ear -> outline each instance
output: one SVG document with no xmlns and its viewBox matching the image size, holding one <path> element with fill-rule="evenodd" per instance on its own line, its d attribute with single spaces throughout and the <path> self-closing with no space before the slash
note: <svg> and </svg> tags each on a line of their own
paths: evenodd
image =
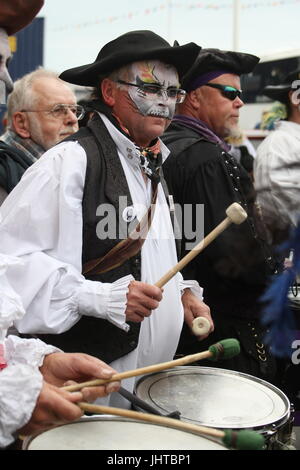
<svg viewBox="0 0 300 470">
<path fill-rule="evenodd" d="M 194 90 L 189 93 L 188 94 L 186 99 L 185 102 L 188 100 L 190 104 L 194 110 L 198 110 L 200 108 L 201 104 L 200 95 L 199 96 L 200 90 L 195 89 L 197 90 Z"/>
<path fill-rule="evenodd" d="M 29 138 L 31 137 L 30 128 L 27 116 L 25 112 L 15 112 L 12 119 L 13 123 L 13 129 L 20 137 L 25 138 Z"/>
<path fill-rule="evenodd" d="M 296 89 L 294 89 L 289 91 L 288 96 L 289 101 L 291 106 L 298 108 L 300 101 L 300 88 Z"/>
<path fill-rule="evenodd" d="M 113 81 L 107 78 L 105 78 L 101 83 L 101 89 L 103 100 L 108 106 L 112 107 L 115 105 L 116 101 L 116 87 Z"/>
</svg>

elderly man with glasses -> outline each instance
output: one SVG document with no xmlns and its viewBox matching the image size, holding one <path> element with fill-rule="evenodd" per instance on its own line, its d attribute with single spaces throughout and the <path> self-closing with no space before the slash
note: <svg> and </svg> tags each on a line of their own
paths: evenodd
<svg viewBox="0 0 300 470">
<path fill-rule="evenodd" d="M 2 200 L 10 192 L 17 183 L 25 170 L 45 152 L 58 143 L 78 130 L 78 121 L 84 114 L 82 107 L 76 104 L 76 98 L 70 87 L 53 72 L 41 68 L 24 76 L 14 83 L 14 89 L 8 97 L 7 110 L 7 130 L 0 140 L 9 146 L 2 149 L 2 156 L 0 166 L 0 187 L 2 187 Z M 11 168 L 10 172 L 6 171 L 7 167 Z"/>
<path fill-rule="evenodd" d="M 204 212 L 204 235 L 208 234 L 212 229 L 224 219 L 226 208 L 235 201 L 241 204 L 248 213 L 248 219 L 243 225 L 230 227 L 188 265 L 184 273 L 187 278 L 197 279 L 204 290 L 204 300 L 210 307 L 216 330 L 208 339 L 218 340 L 224 337 L 237 337 L 241 343 L 241 354 L 232 360 L 217 362 L 217 366 L 251 374 L 272 381 L 276 380 L 275 362 L 264 344 L 265 329 L 260 323 L 260 297 L 264 292 L 269 274 L 273 271 L 273 263 L 267 246 L 263 239 L 263 233 L 254 209 L 253 198 L 253 188 L 250 178 L 246 172 L 229 153 L 230 148 L 224 140 L 238 130 L 239 111 L 242 106 L 240 75 L 251 72 L 260 59 L 253 55 L 216 49 L 202 49 L 193 67 L 183 79 L 182 86 L 187 92 L 187 97 L 183 103 L 179 105 L 172 123 L 163 136 L 163 141 L 172 152 L 164 165 L 164 173 L 171 192 L 174 196 L 175 201 L 181 205 L 190 204 L 195 208 L 197 204 L 203 204 Z M 188 327 L 184 327 L 177 353 L 184 354 L 195 352 L 199 347 Z M 200 345 L 205 349 L 208 344 L 204 341 Z M 186 247 L 184 239 L 182 256 Z"/>
<path fill-rule="evenodd" d="M 94 63 L 68 70 L 59 75 L 63 80 L 79 85 L 94 87 L 93 117 L 86 126 L 50 150 L 30 169 L 1 207 L 3 220 L 0 230 L 3 252 L 12 254 L 17 252 L 25 264 L 18 275 L 10 274 L 9 280 L 21 296 L 27 313 L 16 325 L 21 333 L 32 334 L 69 352 L 76 351 L 88 353 L 100 358 L 120 372 L 172 359 L 178 343 L 183 322 L 184 307 L 195 316 L 206 316 L 209 326 L 207 333 L 213 328 L 208 307 L 202 301 L 202 293 L 196 281 L 184 281 L 178 272 L 162 289 L 154 285 L 165 273 L 178 262 L 168 196 L 160 166 L 170 153 L 159 138 L 168 126 L 175 112 L 176 103 L 181 102 L 185 94 L 180 85 L 180 80 L 196 59 L 200 47 L 193 43 L 182 46 L 173 46 L 152 31 L 131 31 L 106 44 L 100 51 Z M 118 396 L 112 396 L 109 403 L 130 408 L 130 403 Z M 124 387 L 132 392 L 135 378 L 124 380 Z"/>
</svg>

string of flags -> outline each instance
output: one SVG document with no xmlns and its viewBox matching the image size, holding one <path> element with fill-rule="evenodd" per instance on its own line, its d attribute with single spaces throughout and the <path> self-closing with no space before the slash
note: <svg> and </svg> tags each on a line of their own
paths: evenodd
<svg viewBox="0 0 300 470">
<path fill-rule="evenodd" d="M 60 32 L 72 29 L 80 29 L 102 24 L 106 23 L 110 24 L 119 21 L 127 21 L 139 17 L 144 17 L 155 14 L 164 12 L 168 13 L 170 10 L 182 8 L 188 11 L 199 9 L 214 10 L 216 11 L 224 9 L 232 9 L 232 1 L 224 3 L 216 2 L 177 2 L 167 1 L 154 7 L 150 7 L 142 9 L 130 11 L 122 14 L 114 15 L 93 19 L 93 20 L 75 24 L 69 24 L 56 27 L 51 31 Z M 276 7 L 296 4 L 300 4 L 300 0 L 259 0 L 261 1 L 241 2 L 241 10 L 268 7 Z"/>
</svg>

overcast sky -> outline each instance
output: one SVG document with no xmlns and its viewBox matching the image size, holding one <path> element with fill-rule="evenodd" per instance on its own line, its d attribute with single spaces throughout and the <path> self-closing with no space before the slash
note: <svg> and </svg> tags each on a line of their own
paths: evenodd
<svg viewBox="0 0 300 470">
<path fill-rule="evenodd" d="M 229 50 L 233 48 L 233 0 L 205 0 L 201 2 L 189 0 L 174 1 L 146 0 L 131 0 L 127 2 L 123 0 L 45 0 L 45 5 L 38 16 L 45 16 L 45 57 L 44 66 L 59 72 L 67 68 L 93 62 L 102 46 L 107 42 L 128 31 L 139 29 L 151 29 L 172 43 L 176 38 L 181 44 L 193 41 L 204 47 L 216 47 Z M 260 55 L 287 49 L 300 48 L 299 37 L 300 0 L 240 0 L 241 6 L 239 44 L 239 50 Z"/>
</svg>

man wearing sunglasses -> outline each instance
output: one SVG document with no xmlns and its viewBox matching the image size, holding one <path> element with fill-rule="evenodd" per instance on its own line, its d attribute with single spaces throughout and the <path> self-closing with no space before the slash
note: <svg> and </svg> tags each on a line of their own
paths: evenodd
<svg viewBox="0 0 300 470">
<path fill-rule="evenodd" d="M 248 213 L 248 219 L 240 226 L 231 226 L 187 266 L 184 274 L 198 280 L 204 289 L 204 301 L 210 306 L 216 330 L 210 335 L 209 339 L 219 340 L 223 337 L 237 337 L 241 343 L 241 354 L 235 358 L 222 362 L 217 362 L 217 366 L 251 374 L 271 381 L 275 380 L 275 362 L 264 344 L 264 329 L 259 322 L 260 308 L 259 299 L 265 288 L 268 274 L 273 271 L 273 264 L 257 226 L 253 203 L 253 188 L 248 174 L 229 153 L 229 148 L 224 139 L 237 131 L 240 109 L 243 105 L 240 81 L 240 74 L 251 72 L 259 59 L 252 55 L 215 49 L 202 49 L 193 67 L 184 78 L 181 87 L 187 91 L 187 97 L 183 103 L 178 105 L 177 112 L 163 139 L 171 152 L 164 165 L 164 171 L 169 188 L 178 204 L 204 204 L 204 235 L 206 235 L 225 218 L 225 209 L 234 202 L 241 204 Z M 199 349 L 199 344 L 186 326 L 182 334 L 178 353 L 189 354 Z M 182 256 L 186 252 L 185 240 L 182 241 Z M 200 343 L 202 349 L 206 349 L 207 341 Z"/>
<path fill-rule="evenodd" d="M 19 181 L 24 171 L 46 151 L 78 130 L 78 121 L 84 114 L 82 107 L 76 104 L 76 97 L 68 85 L 58 78 L 54 72 L 43 69 L 39 69 L 24 76 L 15 82 L 13 91 L 9 94 L 7 106 L 7 129 L 0 140 L 9 146 L 2 149 L 2 158 L 0 164 L 0 186 L 1 190 L 0 203 Z M 5 170 L 10 167 L 10 171 Z"/>
</svg>

